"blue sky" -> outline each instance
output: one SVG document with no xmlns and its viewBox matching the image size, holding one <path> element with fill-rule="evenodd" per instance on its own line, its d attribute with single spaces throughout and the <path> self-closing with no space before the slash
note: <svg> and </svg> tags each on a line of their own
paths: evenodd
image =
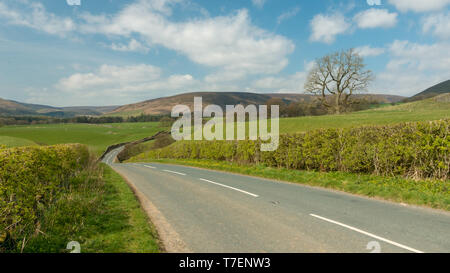
<svg viewBox="0 0 450 273">
<path fill-rule="evenodd" d="M 368 92 L 409 96 L 450 77 L 450 0 L 355 0 L 351 1 L 239 0 L 136 0 L 130 1 L 108 0 L 81 0 L 81 5 L 68 5 L 77 0 L 0 0 L 0 98 L 58 106 L 81 105 L 116 105 L 193 91 L 225 91 L 301 93 L 308 70 L 316 58 L 341 49 L 356 48 L 376 77 Z"/>
</svg>

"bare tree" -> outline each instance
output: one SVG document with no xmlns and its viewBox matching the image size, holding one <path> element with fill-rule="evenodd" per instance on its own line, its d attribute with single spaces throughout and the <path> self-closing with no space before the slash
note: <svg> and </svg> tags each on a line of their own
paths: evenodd
<svg viewBox="0 0 450 273">
<path fill-rule="evenodd" d="M 373 79 L 371 70 L 365 70 L 365 65 L 361 56 L 353 49 L 348 49 L 350 50 L 332 53 L 316 60 L 314 66 L 310 71 L 305 84 L 305 92 L 317 95 L 324 106 L 339 114 L 346 110 L 353 101 L 350 97 L 354 94 L 362 92 L 366 90 L 369 84 Z"/>
</svg>

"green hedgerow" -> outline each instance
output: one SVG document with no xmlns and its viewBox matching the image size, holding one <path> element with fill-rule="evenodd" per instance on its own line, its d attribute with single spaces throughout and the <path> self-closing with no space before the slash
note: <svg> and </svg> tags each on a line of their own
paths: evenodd
<svg viewBox="0 0 450 273">
<path fill-rule="evenodd" d="M 207 159 L 251 164 L 260 163 L 270 167 L 280 167 L 299 170 L 340 171 L 390 176 L 403 176 L 408 178 L 421 179 L 429 178 L 446 180 L 450 178 L 450 118 L 438 121 L 406 123 L 383 126 L 369 126 L 352 128 L 320 129 L 302 133 L 281 135 L 278 150 L 271 152 L 260 152 L 260 141 L 180 141 L 161 149 L 149 151 L 135 157 L 135 160 L 150 158 L 158 159 L 162 158 L 185 159 Z"/>
</svg>

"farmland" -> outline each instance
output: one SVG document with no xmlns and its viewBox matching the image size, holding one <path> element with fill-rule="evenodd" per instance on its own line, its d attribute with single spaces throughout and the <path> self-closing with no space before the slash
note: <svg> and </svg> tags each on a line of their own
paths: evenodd
<svg viewBox="0 0 450 273">
<path fill-rule="evenodd" d="M 324 128 L 343 128 L 355 126 L 370 125 L 386 125 L 404 122 L 410 122 L 436 120 L 450 117 L 450 94 L 445 94 L 437 97 L 421 101 L 379 108 L 340 115 L 312 116 L 280 119 L 280 133 L 289 133 L 304 132 L 310 130 Z"/>
<path fill-rule="evenodd" d="M 144 122 L 138 123 L 92 124 L 56 124 L 17 126 L 5 126 L 0 128 L 0 145 L 15 146 L 29 145 L 35 143 L 41 145 L 50 145 L 64 143 L 77 143 L 86 144 L 95 154 L 99 155 L 110 145 L 118 143 L 140 139 L 144 137 L 153 135 L 157 132 L 169 128 L 161 128 L 159 122 Z M 366 125 L 386 125 L 405 122 L 436 120 L 450 117 L 450 94 L 445 94 L 435 98 L 414 102 L 339 115 L 311 116 L 292 118 L 280 118 L 280 133 L 291 133 L 302 132 L 322 128 L 343 128 Z"/>
<path fill-rule="evenodd" d="M 147 123 L 129 123 L 107 124 L 56 124 L 24 126 L 7 126 L 0 128 L 0 144 L 11 145 L 12 140 L 16 140 L 16 144 L 19 144 L 19 138 L 27 144 L 34 142 L 40 145 L 49 145 L 67 143 L 77 143 L 86 144 L 95 154 L 100 155 L 109 145 L 139 139 L 153 134 L 162 129 L 157 122 L 149 122 Z M 11 139 L 12 136 L 17 139 Z"/>
<path fill-rule="evenodd" d="M 14 137 L 8 136 L 0 136 L 0 145 L 4 145 L 8 148 L 17 147 L 28 146 L 32 145 L 36 145 L 36 143 L 32 141 L 27 139 Z"/>
</svg>

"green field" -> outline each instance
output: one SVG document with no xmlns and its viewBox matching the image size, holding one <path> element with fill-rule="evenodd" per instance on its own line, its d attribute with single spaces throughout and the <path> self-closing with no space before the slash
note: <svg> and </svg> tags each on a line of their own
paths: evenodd
<svg viewBox="0 0 450 273">
<path fill-rule="evenodd" d="M 302 132 L 322 128 L 338 128 L 368 125 L 385 125 L 406 122 L 424 121 L 435 120 L 446 118 L 450 118 L 450 94 L 445 94 L 437 97 L 425 100 L 393 106 L 389 106 L 346 114 L 340 115 L 312 116 L 293 118 L 286 118 L 280 119 L 280 133 L 289 133 Z"/>
<path fill-rule="evenodd" d="M 152 135 L 161 130 L 165 130 L 169 128 L 161 128 L 159 122 L 143 122 L 138 123 L 96 124 L 58 124 L 15 126 L 5 126 L 0 128 L 0 145 L 15 146 L 31 145 L 35 143 L 41 145 L 47 145 L 63 143 L 80 143 L 88 145 L 93 152 L 99 155 L 110 145 L 140 139 Z M 450 94 L 444 94 L 437 97 L 421 101 L 414 102 L 339 115 L 311 116 L 292 118 L 280 118 L 280 133 L 288 133 L 301 132 L 321 128 L 337 128 L 368 125 L 384 125 L 405 122 L 436 120 L 450 117 Z"/>
<path fill-rule="evenodd" d="M 4 145 L 8 148 L 19 147 L 25 146 L 36 145 L 36 143 L 32 141 L 27 139 L 14 137 L 8 136 L 4 136 L 0 135 L 0 145 Z"/>
<path fill-rule="evenodd" d="M 0 128 L 0 144 L 4 144 L 8 145 L 12 140 L 16 140 L 16 146 L 21 146 L 17 139 L 12 139 L 9 137 L 19 138 L 23 140 L 26 146 L 35 143 L 41 145 L 50 145 L 64 143 L 79 143 L 88 145 L 95 154 L 100 155 L 110 145 L 140 139 L 154 134 L 165 128 L 160 128 L 158 122 L 147 122 L 145 123 L 129 123 L 107 124 L 51 124 L 41 125 L 19 126 L 6 126 Z"/>
</svg>

